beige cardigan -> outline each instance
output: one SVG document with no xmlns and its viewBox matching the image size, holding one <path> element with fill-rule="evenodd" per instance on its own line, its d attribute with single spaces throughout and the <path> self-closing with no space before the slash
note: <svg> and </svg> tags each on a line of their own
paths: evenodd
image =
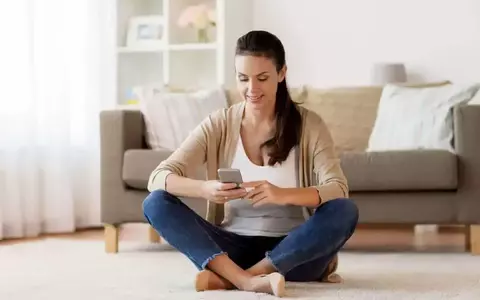
<svg viewBox="0 0 480 300">
<path fill-rule="evenodd" d="M 236 147 L 240 133 L 240 128 L 246 102 L 240 102 L 228 108 L 214 112 L 199 125 L 173 154 L 167 159 L 161 162 L 150 175 L 148 186 L 149 191 L 160 189 L 166 190 L 166 177 L 172 173 L 183 176 L 206 164 L 206 180 L 218 180 L 217 172 L 218 168 L 227 168 L 231 166 Z M 300 187 L 308 187 L 315 186 L 317 190 L 322 203 L 334 199 L 348 197 L 348 188 L 347 181 L 341 168 L 330 133 L 322 118 L 313 112 L 302 107 L 298 107 L 302 117 L 302 131 L 299 149 L 297 157 L 298 174 Z M 223 219 L 223 205 L 208 202 L 206 220 L 220 225 Z M 307 214 L 311 215 L 313 211 L 305 207 Z"/>
</svg>

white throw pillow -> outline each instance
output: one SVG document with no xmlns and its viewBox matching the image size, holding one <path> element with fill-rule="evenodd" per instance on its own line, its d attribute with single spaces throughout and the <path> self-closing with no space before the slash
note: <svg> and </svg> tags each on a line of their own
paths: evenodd
<svg viewBox="0 0 480 300">
<path fill-rule="evenodd" d="M 451 84 L 445 86 L 425 88 L 416 88 L 388 85 L 384 87 L 378 108 L 376 120 L 370 137 L 367 151 L 405 150 L 410 149 L 442 149 L 454 152 L 452 144 L 453 138 L 453 124 L 452 107 L 459 104 L 466 104 L 476 93 L 480 89 L 480 84 Z"/>
<path fill-rule="evenodd" d="M 173 151 L 177 149 L 190 133 L 196 127 L 210 114 L 215 111 L 227 107 L 227 101 L 225 92 L 222 88 L 207 90 L 203 90 L 192 92 L 170 92 L 163 90 L 152 88 L 146 88 L 142 92 L 138 92 L 140 109 L 146 122 L 147 142 L 152 149 L 167 149 Z"/>
<path fill-rule="evenodd" d="M 476 94 L 471 100 L 468 104 L 471 105 L 480 105 L 480 91 L 476 93 Z"/>
</svg>

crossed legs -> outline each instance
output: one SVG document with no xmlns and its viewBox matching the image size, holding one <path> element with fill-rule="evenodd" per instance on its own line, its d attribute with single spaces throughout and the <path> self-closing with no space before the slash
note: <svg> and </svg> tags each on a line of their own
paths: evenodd
<svg viewBox="0 0 480 300">
<path fill-rule="evenodd" d="M 358 211 L 354 203 L 348 199 L 337 199 L 328 202 L 319 207 L 311 218 L 284 237 L 279 238 L 245 237 L 226 231 L 208 222 L 199 216 L 179 199 L 165 191 L 154 191 L 143 202 L 143 208 L 146 219 L 166 241 L 189 258 L 201 272 L 197 277 L 197 289 L 225 289 L 234 288 L 278 294 L 283 292 L 283 278 L 289 281 L 315 281 L 320 279 L 329 263 L 353 233 L 358 220 Z M 252 251 L 252 240 L 255 247 Z"/>
</svg>

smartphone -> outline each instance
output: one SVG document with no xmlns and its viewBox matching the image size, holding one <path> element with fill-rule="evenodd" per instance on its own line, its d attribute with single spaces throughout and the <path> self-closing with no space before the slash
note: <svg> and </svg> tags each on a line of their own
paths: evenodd
<svg viewBox="0 0 480 300">
<path fill-rule="evenodd" d="M 243 179 L 241 173 L 239 169 L 225 168 L 222 168 L 218 169 L 218 176 L 221 182 L 224 183 L 235 183 L 239 184 L 243 183 Z"/>
</svg>

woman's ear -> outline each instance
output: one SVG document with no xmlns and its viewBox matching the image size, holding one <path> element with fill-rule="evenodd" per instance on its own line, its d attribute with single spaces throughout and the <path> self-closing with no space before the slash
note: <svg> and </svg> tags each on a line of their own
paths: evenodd
<svg viewBox="0 0 480 300">
<path fill-rule="evenodd" d="M 278 81 L 279 83 L 283 81 L 285 79 L 287 68 L 285 64 L 278 73 Z"/>
</svg>

